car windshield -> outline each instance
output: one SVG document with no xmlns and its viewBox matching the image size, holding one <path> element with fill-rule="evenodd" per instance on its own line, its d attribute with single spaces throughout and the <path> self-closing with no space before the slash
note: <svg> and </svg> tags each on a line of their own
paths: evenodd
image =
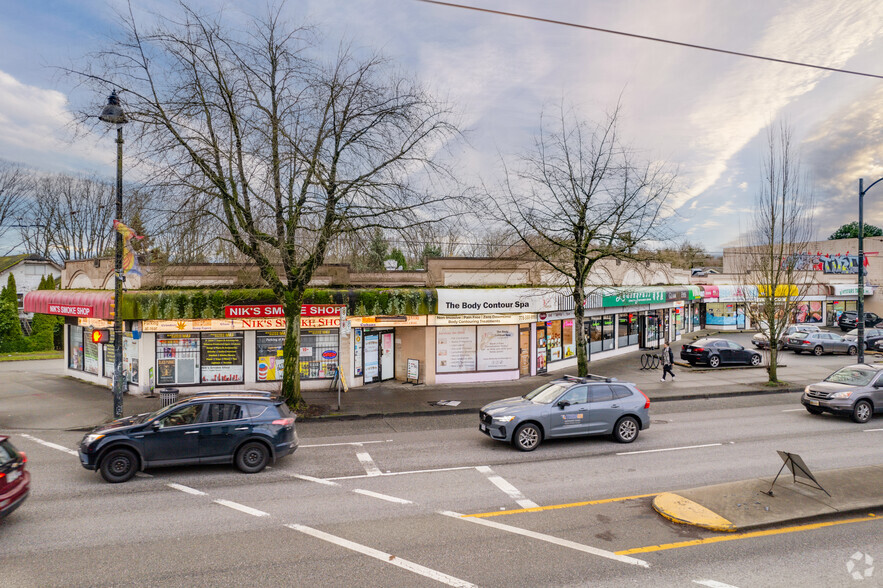
<svg viewBox="0 0 883 588">
<path fill-rule="evenodd" d="M 7 441 L 2 441 L 4 442 L 0 442 L 0 467 L 4 466 L 9 463 L 17 460 L 18 454 L 12 445 L 12 444 Z"/>
<path fill-rule="evenodd" d="M 858 329 L 853 329 L 845 333 L 848 335 L 857 336 L 858 334 Z"/>
<path fill-rule="evenodd" d="M 853 367 L 846 367 L 835 372 L 823 381 L 857 386 L 864 386 L 868 385 L 877 373 L 877 371 L 868 369 Z"/>
<path fill-rule="evenodd" d="M 526 399 L 538 403 L 547 404 L 551 404 L 572 385 L 552 382 L 544 385 L 530 392 L 523 397 Z"/>
</svg>

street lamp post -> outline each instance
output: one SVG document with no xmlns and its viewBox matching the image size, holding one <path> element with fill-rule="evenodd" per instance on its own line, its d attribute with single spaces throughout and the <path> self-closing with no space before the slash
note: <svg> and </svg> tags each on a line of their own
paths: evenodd
<svg viewBox="0 0 883 588">
<path fill-rule="evenodd" d="M 876 184 L 882 180 L 883 178 L 878 179 L 864 189 L 863 178 L 859 180 L 859 216 L 858 239 L 858 291 L 857 314 L 857 324 L 858 332 L 857 341 L 858 363 L 864 363 L 864 329 L 865 325 L 864 314 L 864 260 L 863 239 L 864 235 L 863 216 L 863 199 L 866 192 Z"/>
<path fill-rule="evenodd" d="M 124 278 L 122 269 L 123 249 L 123 240 L 122 235 L 119 231 L 115 231 L 116 235 L 115 248 L 115 284 L 114 307 L 114 365 L 113 388 L 113 410 L 115 418 L 121 418 L 123 410 L 123 399 L 125 384 L 123 373 L 123 335 L 122 320 L 120 312 L 121 308 L 122 287 Z M 116 126 L 117 132 L 117 174 L 116 197 L 116 220 L 121 222 L 123 213 L 122 186 L 122 163 L 123 143 L 122 126 L 128 122 L 117 95 L 114 90 L 108 98 L 108 103 L 104 108 L 99 118 L 103 121 Z"/>
</svg>

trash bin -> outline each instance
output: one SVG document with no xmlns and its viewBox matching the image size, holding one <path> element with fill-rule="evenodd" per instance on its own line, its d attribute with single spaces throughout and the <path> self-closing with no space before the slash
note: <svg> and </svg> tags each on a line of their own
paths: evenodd
<svg viewBox="0 0 883 588">
<path fill-rule="evenodd" d="M 172 388 L 166 388 L 160 390 L 160 394 L 162 407 L 166 407 L 171 405 L 178 401 L 179 395 L 179 390 Z"/>
</svg>

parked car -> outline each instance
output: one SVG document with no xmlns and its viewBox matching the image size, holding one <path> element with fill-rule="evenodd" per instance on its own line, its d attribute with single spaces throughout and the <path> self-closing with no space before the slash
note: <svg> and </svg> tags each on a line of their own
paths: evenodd
<svg viewBox="0 0 883 588">
<path fill-rule="evenodd" d="M 868 328 L 864 330 L 864 342 L 866 350 L 875 348 L 876 344 L 881 341 L 883 341 L 883 329 L 879 328 Z M 843 338 L 853 343 L 858 342 L 858 329 L 854 329 L 843 335 Z"/>
<path fill-rule="evenodd" d="M 838 415 L 849 415 L 856 423 L 867 423 L 875 412 L 879 413 L 883 412 L 883 364 L 858 364 L 841 368 L 827 377 L 824 381 L 806 386 L 801 402 L 810 413 L 817 414 L 828 412 Z"/>
<path fill-rule="evenodd" d="M 480 410 L 479 430 L 493 439 L 511 443 L 520 451 L 533 451 L 545 439 L 591 435 L 611 435 L 620 443 L 630 443 L 636 440 L 640 431 L 650 427 L 649 405 L 651 400 L 632 384 L 601 376 L 591 375 L 583 378 L 569 376 L 549 382 L 521 397 L 508 398 L 488 404 Z"/>
<path fill-rule="evenodd" d="M 858 325 L 858 315 L 857 311 L 845 311 L 840 316 L 838 320 L 838 324 L 842 331 L 846 332 L 857 327 Z M 864 314 L 864 319 L 865 327 L 874 327 L 883 322 L 883 319 L 874 313 L 866 312 Z"/>
<path fill-rule="evenodd" d="M 294 452 L 299 444 L 295 428 L 295 417 L 281 399 L 271 397 L 268 392 L 212 392 L 197 394 L 158 411 L 121 419 L 98 427 L 84 437 L 78 450 L 82 467 L 91 470 L 99 470 L 106 482 L 117 483 L 131 479 L 137 471 L 160 466 L 231 463 L 245 473 L 256 473 L 264 469 L 270 462 Z"/>
<path fill-rule="evenodd" d="M 686 360 L 691 366 L 699 363 L 706 364 L 713 368 L 726 364 L 743 364 L 757 366 L 762 363 L 762 356 L 757 352 L 746 348 L 732 341 L 716 338 L 704 338 L 683 346 L 680 355 L 681 359 Z"/>
<path fill-rule="evenodd" d="M 820 327 L 813 325 L 789 325 L 782 333 L 779 338 L 779 349 L 787 349 L 786 338 L 798 332 L 820 332 Z M 752 344 L 759 349 L 769 349 L 769 340 L 767 334 L 763 332 L 759 332 L 752 337 Z"/>
<path fill-rule="evenodd" d="M 9 440 L 7 436 L 0 435 L 0 521 L 19 508 L 29 495 L 30 483 L 30 475 L 26 468 L 27 458 L 24 452 L 18 451 Z"/>
<path fill-rule="evenodd" d="M 791 336 L 786 339 L 788 347 L 798 354 L 804 351 L 812 352 L 814 355 L 819 356 L 826 353 L 844 353 L 850 355 L 856 355 L 858 350 L 856 341 L 850 341 L 834 333 L 824 332 L 816 333 L 797 333 Z"/>
</svg>

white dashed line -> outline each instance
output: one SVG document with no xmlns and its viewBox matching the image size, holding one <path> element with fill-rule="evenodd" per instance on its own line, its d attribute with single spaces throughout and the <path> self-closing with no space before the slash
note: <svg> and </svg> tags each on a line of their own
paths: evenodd
<svg viewBox="0 0 883 588">
<path fill-rule="evenodd" d="M 358 452 L 357 455 L 358 460 L 362 463 L 367 475 L 371 477 L 377 476 L 381 476 L 382 473 L 373 460 L 370 455 L 366 452 Z"/>
<path fill-rule="evenodd" d="M 334 486 L 340 486 L 335 482 L 324 479 L 298 474 L 289 474 L 289 476 L 299 479 L 325 485 Z"/>
<path fill-rule="evenodd" d="M 796 412 L 800 411 L 801 412 L 805 410 L 804 408 L 796 408 L 794 409 L 790 409 L 782 410 L 782 412 Z"/>
<path fill-rule="evenodd" d="M 353 492 L 359 494 L 383 500 L 390 502 L 401 504 L 414 504 L 411 501 L 383 494 L 361 489 L 354 489 Z"/>
<path fill-rule="evenodd" d="M 658 449 L 616 453 L 616 455 L 629 455 L 649 453 L 660 452 L 664 452 L 690 449 L 711 447 L 718 446 L 722 446 L 722 443 L 714 443 L 710 444 L 699 445 L 670 448 Z"/>
<path fill-rule="evenodd" d="M 435 469 L 417 470 L 398 472 L 391 472 L 381 473 L 382 476 L 393 476 L 419 474 L 441 472 L 465 470 L 472 470 L 476 466 L 461 466 L 457 467 L 441 468 Z M 373 477 L 372 475 L 362 474 L 361 475 L 345 476 L 327 478 L 328 481 L 337 480 L 364 479 L 362 478 Z"/>
<path fill-rule="evenodd" d="M 271 516 L 267 513 L 235 502 L 220 499 L 215 499 L 213 502 L 250 515 L 258 517 L 268 517 Z"/>
<path fill-rule="evenodd" d="M 78 456 L 78 452 L 63 446 L 50 442 L 31 436 L 27 434 L 21 434 L 20 436 L 27 439 L 31 440 L 37 443 L 45 446 L 51 448 L 73 455 Z"/>
<path fill-rule="evenodd" d="M 171 488 L 190 494 L 195 495 L 206 495 L 206 493 L 195 489 L 190 487 L 175 483 L 167 483 L 166 485 Z"/>
<path fill-rule="evenodd" d="M 719 582 L 712 580 L 694 580 L 693 583 L 708 587 L 709 588 L 737 588 L 731 585 Z"/>
<path fill-rule="evenodd" d="M 862 432 L 879 432 L 883 431 L 883 429 L 867 429 Z"/>
<path fill-rule="evenodd" d="M 312 528 L 297 524 L 290 524 L 286 527 L 316 538 L 351 550 L 434 580 L 451 586 L 462 587 L 472 587 L 474 584 L 395 556 Z"/>
<path fill-rule="evenodd" d="M 505 493 L 523 508 L 535 508 L 539 505 L 528 499 L 515 487 L 493 471 L 489 466 L 477 466 L 476 470 L 486 475 L 487 479 Z"/>
<path fill-rule="evenodd" d="M 449 511 L 440 511 L 439 514 L 460 520 L 473 523 L 543 541 L 582 552 L 629 564 L 649 568 L 650 564 L 642 560 L 604 550 L 548 535 L 500 523 L 482 518 L 466 517 L 458 513 Z"/>
<path fill-rule="evenodd" d="M 384 441 L 374 441 L 352 442 L 333 443 L 325 444 L 299 445 L 298 449 L 307 448 L 327 447 L 344 446 L 361 446 L 365 444 L 389 443 L 394 440 L 386 440 Z"/>
</svg>

